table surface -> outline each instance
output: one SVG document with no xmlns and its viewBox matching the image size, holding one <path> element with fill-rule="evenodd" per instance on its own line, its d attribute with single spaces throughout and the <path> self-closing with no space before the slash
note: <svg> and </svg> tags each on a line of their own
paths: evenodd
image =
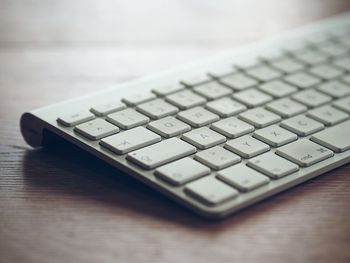
<svg viewBox="0 0 350 263">
<path fill-rule="evenodd" d="M 350 9 L 350 1 L 303 0 L 189 1 L 82 0 L 38 1 L 0 0 L 0 210 L 0 262 L 76 262 L 229 262 L 350 262 L 350 165 L 344 166 L 258 204 L 222 221 L 211 222 L 201 219 L 159 194 L 71 145 L 63 143 L 42 149 L 31 149 L 21 138 L 18 125 L 20 114 L 25 111 L 97 90 L 113 86 L 119 83 L 211 55 L 223 50 L 275 35 L 286 30 Z"/>
</svg>

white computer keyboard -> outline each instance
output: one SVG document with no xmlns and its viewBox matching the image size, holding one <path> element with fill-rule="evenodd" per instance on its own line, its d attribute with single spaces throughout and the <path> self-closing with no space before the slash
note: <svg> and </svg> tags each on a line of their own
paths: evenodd
<svg viewBox="0 0 350 263">
<path fill-rule="evenodd" d="M 346 163 L 350 161 L 350 15 L 345 14 L 242 49 L 231 51 L 213 58 L 156 76 L 125 84 L 111 89 L 63 102 L 23 114 L 21 121 L 21 130 L 26 141 L 33 146 L 40 146 L 50 143 L 57 135 L 73 143 L 184 205 L 201 215 L 213 218 L 222 217 Z"/>
</svg>

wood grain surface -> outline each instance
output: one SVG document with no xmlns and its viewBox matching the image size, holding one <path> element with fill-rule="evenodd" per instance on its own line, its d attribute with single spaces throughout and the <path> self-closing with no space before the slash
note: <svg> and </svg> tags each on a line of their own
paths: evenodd
<svg viewBox="0 0 350 263">
<path fill-rule="evenodd" d="M 342 0 L 245 0 L 229 0 L 213 1 L 207 0 L 169 1 L 153 0 L 148 1 L 68 0 L 0 0 L 0 254 L 0 263 L 89 262 L 279 262 L 350 262 L 350 165 L 342 167 L 258 204 L 224 220 L 213 222 L 205 221 L 106 164 L 97 160 L 71 145 L 61 142 L 44 149 L 31 149 L 21 138 L 18 125 L 20 114 L 25 111 L 104 88 L 135 78 L 208 56 L 231 47 L 243 45 L 328 16 L 350 9 L 350 1 Z"/>
</svg>

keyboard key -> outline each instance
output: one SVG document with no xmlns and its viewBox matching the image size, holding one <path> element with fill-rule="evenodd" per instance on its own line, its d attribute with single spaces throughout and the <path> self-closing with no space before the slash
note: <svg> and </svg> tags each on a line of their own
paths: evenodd
<svg viewBox="0 0 350 263">
<path fill-rule="evenodd" d="M 138 112 L 133 109 L 129 108 L 124 110 L 113 113 L 107 116 L 106 120 L 118 126 L 123 129 L 128 129 L 148 123 L 150 119 L 142 114 Z"/>
<path fill-rule="evenodd" d="M 328 148 L 336 152 L 343 152 L 350 149 L 350 138 L 349 134 L 350 130 L 350 120 L 325 130 L 317 133 L 311 137 L 311 140 Z"/>
<path fill-rule="evenodd" d="M 239 155 L 244 158 L 250 158 L 270 150 L 270 147 L 266 144 L 248 135 L 241 137 L 227 142 L 224 147 L 229 150 Z"/>
<path fill-rule="evenodd" d="M 218 172 L 218 178 L 231 185 L 243 192 L 247 192 L 269 183 L 270 179 L 264 175 L 248 167 L 244 164 L 239 164 L 230 167 Z"/>
<path fill-rule="evenodd" d="M 209 70 L 211 72 L 207 73 L 210 74 L 208 75 L 214 78 L 219 78 L 236 73 L 237 70 L 230 65 L 220 65 L 216 67 Z"/>
<path fill-rule="evenodd" d="M 264 82 L 269 81 L 273 79 L 275 79 L 281 76 L 281 73 L 278 71 L 271 68 L 267 66 L 256 66 L 258 67 L 251 68 L 247 70 L 246 71 L 247 74 L 251 76 L 260 81 Z"/>
<path fill-rule="evenodd" d="M 204 164 L 215 170 L 217 170 L 225 168 L 233 164 L 240 162 L 241 158 L 237 155 L 219 146 L 216 146 L 211 148 L 197 153 L 194 158 Z"/>
<path fill-rule="evenodd" d="M 277 115 L 262 108 L 256 108 L 249 110 L 240 114 L 239 118 L 253 125 L 258 128 L 261 128 L 277 122 L 281 120 L 281 117 Z"/>
<path fill-rule="evenodd" d="M 96 119 L 79 125 L 74 128 L 74 132 L 75 131 L 82 135 L 91 140 L 97 140 L 110 135 L 117 133 L 119 130 L 119 128 L 102 119 Z"/>
<path fill-rule="evenodd" d="M 156 99 L 151 101 L 143 103 L 137 106 L 136 109 L 142 113 L 153 119 L 157 119 L 170 115 L 177 113 L 179 110 L 178 108 L 168 103 L 161 99 Z"/>
<path fill-rule="evenodd" d="M 321 130 L 324 128 L 324 125 L 321 123 L 309 118 L 302 115 L 299 115 L 281 122 L 281 127 L 282 127 L 289 130 L 290 131 L 295 133 L 300 136 L 306 136 Z"/>
<path fill-rule="evenodd" d="M 202 127 L 183 134 L 181 138 L 186 141 L 190 143 L 200 149 L 206 149 L 226 141 L 226 137 L 214 131 L 213 131 L 206 127 Z"/>
<path fill-rule="evenodd" d="M 189 183 L 185 188 L 185 192 L 197 199 L 204 202 L 209 205 L 217 205 L 235 197 L 238 195 L 238 191 L 222 182 L 211 176 L 208 176 L 193 182 Z"/>
<path fill-rule="evenodd" d="M 277 80 L 269 82 L 260 85 L 259 88 L 262 91 L 276 98 L 284 97 L 293 93 L 298 90 L 296 88 L 284 82 Z"/>
<path fill-rule="evenodd" d="M 326 94 L 335 98 L 341 98 L 350 94 L 350 87 L 338 81 L 331 81 L 320 85 L 318 88 L 318 90 Z"/>
<path fill-rule="evenodd" d="M 206 175 L 210 174 L 210 169 L 207 167 L 192 159 L 192 158 L 187 157 L 174 162 L 160 167 L 155 170 L 155 174 L 159 177 L 172 184 L 178 186 L 182 185 L 188 182 Z"/>
<path fill-rule="evenodd" d="M 159 96 L 165 96 L 170 94 L 184 89 L 185 88 L 181 85 L 176 83 L 177 84 L 168 84 L 157 87 L 152 90 L 152 92 Z"/>
<path fill-rule="evenodd" d="M 219 116 L 209 111 L 208 111 L 201 107 L 196 107 L 191 109 L 178 113 L 177 118 L 189 124 L 194 127 L 200 127 L 211 123 L 215 121 L 219 120 Z"/>
<path fill-rule="evenodd" d="M 254 107 L 262 105 L 272 100 L 272 97 L 255 89 L 250 89 L 248 90 L 239 92 L 234 94 L 233 97 L 233 98 L 246 105 L 249 107 Z"/>
<path fill-rule="evenodd" d="M 295 94 L 295 95 L 292 96 L 293 99 L 311 108 L 320 106 L 330 101 L 331 101 L 331 97 L 321 93 L 314 90 L 306 90 Z"/>
<path fill-rule="evenodd" d="M 120 102 L 117 101 L 117 102 L 104 103 L 104 104 L 97 105 L 91 108 L 90 111 L 94 113 L 95 115 L 100 116 L 105 116 L 113 112 L 127 108 L 126 107 L 126 105 L 124 103 Z"/>
<path fill-rule="evenodd" d="M 297 62 L 297 61 L 290 58 L 282 58 L 284 59 L 277 60 L 270 63 L 273 67 L 285 73 L 292 73 L 300 70 L 304 68 L 304 65 L 301 63 Z"/>
<path fill-rule="evenodd" d="M 186 77 L 179 82 L 183 84 L 186 86 L 192 87 L 203 84 L 204 83 L 212 81 L 212 77 L 211 79 L 207 74 L 203 74 L 199 73 L 201 74 L 194 74 Z"/>
<path fill-rule="evenodd" d="M 318 121 L 323 123 L 324 125 L 329 126 L 339 123 L 349 118 L 349 115 L 330 106 L 327 105 L 322 107 L 314 109 L 309 111 L 307 115 L 312 118 Z"/>
<path fill-rule="evenodd" d="M 181 109 L 186 109 L 206 103 L 206 99 L 188 90 L 184 90 L 186 91 L 177 92 L 170 95 L 166 96 L 166 100 L 172 104 L 180 108 Z"/>
<path fill-rule="evenodd" d="M 162 137 L 150 131 L 143 127 L 136 127 L 136 128 L 102 139 L 100 143 L 103 146 L 116 153 L 121 155 L 129 152 L 149 145 L 160 141 Z"/>
<path fill-rule="evenodd" d="M 329 65 L 327 65 L 323 64 L 325 65 L 320 65 L 313 67 L 309 70 L 312 74 L 316 75 L 316 76 L 325 80 L 330 80 L 338 77 L 342 75 L 343 73 L 343 71 Z"/>
<path fill-rule="evenodd" d="M 327 56 L 322 53 L 315 51 L 309 50 L 305 50 L 301 52 L 299 52 L 294 54 L 294 57 L 302 62 L 303 62 L 310 65 L 314 65 L 319 64 L 326 61 L 327 60 Z"/>
<path fill-rule="evenodd" d="M 239 73 L 237 74 L 235 74 L 224 77 L 218 80 L 220 83 L 224 85 L 232 88 L 239 91 L 241 90 L 255 86 L 258 84 L 258 81 L 243 74 Z"/>
<path fill-rule="evenodd" d="M 152 122 L 147 126 L 149 129 L 166 138 L 174 137 L 190 130 L 191 128 L 189 125 L 173 117 L 169 116 Z"/>
<path fill-rule="evenodd" d="M 176 160 L 194 153 L 196 152 L 196 148 L 189 144 L 177 138 L 172 138 L 163 141 L 132 152 L 127 154 L 127 159 L 139 165 L 145 169 L 152 169 L 162 165 Z"/>
<path fill-rule="evenodd" d="M 289 144 L 277 149 L 276 153 L 281 156 L 301 166 L 305 167 L 310 166 L 316 163 L 331 157 L 333 156 L 333 152 L 330 150 L 310 141 L 307 139 L 302 139 L 295 142 Z"/>
<path fill-rule="evenodd" d="M 230 117 L 219 121 L 214 123 L 211 125 L 211 129 L 212 129 L 230 138 L 236 138 L 240 136 L 251 132 L 254 131 L 254 126 L 251 125 L 234 117 Z"/>
<path fill-rule="evenodd" d="M 274 179 L 278 179 L 285 176 L 290 174 L 299 170 L 299 166 L 271 152 L 268 153 L 264 154 L 256 157 L 248 161 L 247 165 L 250 167 L 255 169 L 265 174 Z"/>
<path fill-rule="evenodd" d="M 350 57 L 344 57 L 346 58 L 341 58 L 334 61 L 333 60 L 333 64 L 341 69 L 348 71 L 350 71 Z"/>
<path fill-rule="evenodd" d="M 82 111 L 74 113 L 59 117 L 57 120 L 60 124 L 63 124 L 65 126 L 70 127 L 86 122 L 94 119 L 95 117 L 91 112 L 87 111 Z"/>
<path fill-rule="evenodd" d="M 350 97 L 345 98 L 340 100 L 338 100 L 333 103 L 334 107 L 335 107 L 346 112 L 350 114 Z"/>
<path fill-rule="evenodd" d="M 272 125 L 265 128 L 261 129 L 260 129 L 254 132 L 253 137 L 254 137 L 274 147 L 278 147 L 293 141 L 297 140 L 298 136 L 295 134 L 291 132 L 276 125 Z"/>
<path fill-rule="evenodd" d="M 302 113 L 307 110 L 307 107 L 303 105 L 288 98 L 284 98 L 284 99 L 277 100 L 267 104 L 266 108 L 271 111 L 279 115 L 284 118 L 286 118 L 294 116 L 298 114 Z"/>
<path fill-rule="evenodd" d="M 207 103 L 205 107 L 212 112 L 219 115 L 221 117 L 228 117 L 246 110 L 246 106 L 233 100 L 230 98 L 220 98 L 222 99 L 215 100 Z"/>
<path fill-rule="evenodd" d="M 310 75 L 306 73 L 300 72 L 292 74 L 284 78 L 284 80 L 291 84 L 303 89 L 312 87 L 320 83 L 321 81 L 320 79 Z"/>
<path fill-rule="evenodd" d="M 128 105 L 131 106 L 135 106 L 139 104 L 153 99 L 156 98 L 155 94 L 148 92 L 146 93 L 140 93 L 134 94 L 130 96 L 123 99 L 121 100 L 124 102 Z"/>
<path fill-rule="evenodd" d="M 328 42 L 326 43 L 321 45 L 317 47 L 318 50 L 323 53 L 329 56 L 336 57 L 346 55 L 347 52 L 348 54 L 349 48 L 345 45 L 340 43 Z"/>
<path fill-rule="evenodd" d="M 213 100 L 230 94 L 232 93 L 232 89 L 229 88 L 219 84 L 220 83 L 214 82 L 210 82 L 195 87 L 194 86 L 193 91 L 201 95 L 209 100 Z"/>
</svg>

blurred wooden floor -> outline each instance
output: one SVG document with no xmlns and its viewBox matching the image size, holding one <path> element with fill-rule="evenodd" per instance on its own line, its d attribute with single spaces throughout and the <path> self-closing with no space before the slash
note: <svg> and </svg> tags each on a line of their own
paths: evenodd
<svg viewBox="0 0 350 263">
<path fill-rule="evenodd" d="M 40 150 L 31 150 L 21 138 L 18 126 L 19 115 L 25 111 L 100 89 L 214 54 L 225 49 L 246 44 L 325 17 L 350 9 L 350 1 L 342 0 L 249 0 L 245 1 L 231 0 L 213 1 L 207 0 L 169 1 L 153 0 L 147 1 L 39 0 L 0 0 L 0 263 L 83 262 L 302 262 L 350 262 L 350 165 L 345 166 L 250 208 L 223 221 L 215 222 L 204 221 L 165 198 L 114 169 L 73 147 L 64 143 Z"/>
</svg>

